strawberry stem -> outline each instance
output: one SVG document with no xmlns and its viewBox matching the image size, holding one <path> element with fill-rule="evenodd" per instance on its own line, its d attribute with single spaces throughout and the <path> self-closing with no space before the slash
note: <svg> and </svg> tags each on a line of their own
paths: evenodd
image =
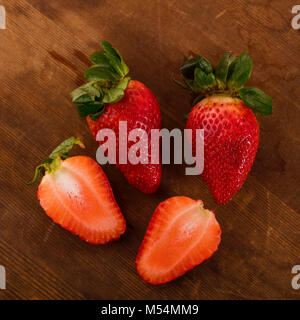
<svg viewBox="0 0 300 320">
<path fill-rule="evenodd" d="M 70 152 L 74 145 L 78 145 L 82 148 L 85 148 L 84 144 L 83 144 L 79 138 L 70 137 L 64 141 L 52 151 L 48 158 L 42 161 L 42 163 L 36 167 L 34 176 L 32 180 L 25 184 L 30 185 L 36 182 L 39 177 L 40 173 L 45 174 L 45 172 L 52 173 L 56 171 L 60 167 L 61 163 L 61 161 L 69 157 L 68 153 Z"/>
</svg>

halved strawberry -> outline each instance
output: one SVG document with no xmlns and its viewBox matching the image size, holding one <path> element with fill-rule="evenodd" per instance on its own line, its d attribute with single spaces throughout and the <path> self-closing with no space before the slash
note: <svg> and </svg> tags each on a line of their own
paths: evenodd
<svg viewBox="0 0 300 320">
<path fill-rule="evenodd" d="M 147 231 L 138 253 L 136 261 L 137 270 L 140 276 L 146 281 L 152 284 L 160 284 L 168 282 L 178 277 L 210 257 L 217 249 L 220 242 L 221 230 L 213 212 L 205 209 L 201 200 L 196 200 L 183 196 L 177 196 L 168 199 L 159 204 L 153 215 L 148 227 Z"/>
<path fill-rule="evenodd" d="M 106 175 L 96 161 L 86 156 L 76 156 L 68 158 L 67 154 L 71 149 L 74 144 L 83 146 L 80 140 L 72 137 L 68 139 L 55 149 L 48 158 L 41 165 L 37 167 L 35 177 L 31 183 L 35 182 L 38 177 L 41 168 L 45 174 L 38 188 L 38 198 L 41 205 L 49 217 L 55 222 L 87 242 L 95 244 L 103 244 L 118 239 L 124 232 L 126 227 L 124 218 L 114 198 L 112 190 Z"/>
</svg>

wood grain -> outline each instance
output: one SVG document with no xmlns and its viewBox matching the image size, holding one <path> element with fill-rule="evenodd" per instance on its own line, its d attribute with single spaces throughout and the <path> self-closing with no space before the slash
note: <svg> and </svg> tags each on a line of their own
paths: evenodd
<svg viewBox="0 0 300 320">
<path fill-rule="evenodd" d="M 7 30 L 0 30 L 0 105 L 1 163 L 0 180 L 0 264 L 7 268 L 7 290 L 0 292 L 0 299 L 253 299 L 300 299 L 300 292 L 291 288 L 291 270 L 293 265 L 300 264 L 300 223 L 299 204 L 300 156 L 299 85 L 299 32 L 291 28 L 291 11 L 294 1 L 266 0 L 255 1 L 241 0 L 210 1 L 150 0 L 123 1 L 69 0 L 60 1 L 24 0 L 8 0 L 0 2 L 5 6 L 7 14 Z M 164 128 L 185 128 L 184 116 L 190 109 L 190 95 L 173 84 L 172 75 L 177 72 L 184 55 L 191 51 L 205 56 L 215 63 L 226 49 L 238 53 L 249 49 L 254 65 L 253 74 L 249 84 L 257 86 L 273 97 L 274 115 L 265 118 L 259 117 L 261 133 L 260 145 L 254 166 L 245 184 L 230 203 L 224 206 L 216 205 L 200 176 L 184 176 L 184 166 L 164 165 L 162 185 L 155 195 L 144 195 L 129 185 L 118 170 L 112 166 L 104 166 L 119 204 L 126 218 L 128 227 L 126 234 L 117 242 L 104 246 L 90 246 L 53 223 L 44 213 L 37 202 L 36 187 L 26 187 L 24 182 L 31 178 L 35 167 L 59 142 L 72 135 L 80 135 L 87 146 L 86 153 L 94 158 L 97 147 L 84 120 L 79 118 L 70 100 L 69 92 L 83 82 L 82 75 L 88 64 L 88 55 L 98 48 L 102 39 L 109 40 L 121 51 L 131 69 L 132 77 L 143 82 L 153 90 L 160 103 Z M 137 276 L 134 263 L 137 251 L 153 211 L 160 201 L 175 195 L 184 195 L 202 199 L 207 207 L 215 211 L 222 228 L 222 241 L 219 251 L 209 260 L 182 277 L 168 284 L 157 287 L 148 285 Z"/>
</svg>

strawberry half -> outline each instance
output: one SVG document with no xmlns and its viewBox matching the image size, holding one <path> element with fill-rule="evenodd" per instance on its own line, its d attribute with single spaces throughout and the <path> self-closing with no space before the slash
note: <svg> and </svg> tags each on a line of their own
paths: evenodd
<svg viewBox="0 0 300 320">
<path fill-rule="evenodd" d="M 215 68 L 202 56 L 187 59 L 181 68 L 182 76 L 185 82 L 184 87 L 190 89 L 198 95 L 194 102 L 194 106 L 188 117 L 186 128 L 193 130 L 192 148 L 195 154 L 196 142 L 195 129 L 204 129 L 204 169 L 202 176 L 212 193 L 217 203 L 226 204 L 242 186 L 253 164 L 259 143 L 259 125 L 254 112 L 264 115 L 272 114 L 272 99 L 257 88 L 243 88 L 250 76 L 252 67 L 252 59 L 245 52 L 236 58 L 226 53 Z"/>
<path fill-rule="evenodd" d="M 103 40 L 102 45 L 104 50 L 93 53 L 90 58 L 94 65 L 87 69 L 84 75 L 88 83 L 74 90 L 71 94 L 74 103 L 78 104 L 77 108 L 80 116 L 86 117 L 90 129 L 95 139 L 100 129 L 110 129 L 114 131 L 116 136 L 116 165 L 131 184 L 141 191 L 148 194 L 155 192 L 159 186 L 161 181 L 161 162 L 152 164 L 151 153 L 151 129 L 161 129 L 161 118 L 160 109 L 157 101 L 151 90 L 142 83 L 138 81 L 132 80 L 127 76 L 129 70 L 119 52 L 107 42 Z M 127 138 L 131 130 L 138 129 L 142 129 L 148 134 L 148 145 L 145 147 L 148 151 L 148 155 L 143 157 L 143 161 L 136 164 L 130 163 L 127 157 L 127 163 L 120 163 L 119 158 L 119 125 L 120 121 L 127 122 Z M 127 139 L 127 152 L 136 143 Z M 100 147 L 104 141 L 99 141 Z"/>
<path fill-rule="evenodd" d="M 34 179 L 27 184 L 35 183 L 41 170 L 44 175 L 38 188 L 38 200 L 48 216 L 55 222 L 87 242 L 94 244 L 103 244 L 118 239 L 125 231 L 126 227 L 124 218 L 114 198 L 112 190 L 106 175 L 96 161 L 86 156 L 80 156 L 68 157 L 68 153 L 74 144 L 84 147 L 80 140 L 75 138 L 71 137 L 58 146 L 42 164 L 37 167 Z"/>
<path fill-rule="evenodd" d="M 213 212 L 205 209 L 201 200 L 194 200 L 190 198 L 182 196 L 177 196 L 168 199 L 159 204 L 155 211 L 147 229 L 146 234 L 139 250 L 136 261 L 137 270 L 140 276 L 146 281 L 152 284 L 160 284 L 168 282 L 182 275 L 186 272 L 210 257 L 217 249 L 220 242 L 220 238 L 221 230 Z"/>
</svg>

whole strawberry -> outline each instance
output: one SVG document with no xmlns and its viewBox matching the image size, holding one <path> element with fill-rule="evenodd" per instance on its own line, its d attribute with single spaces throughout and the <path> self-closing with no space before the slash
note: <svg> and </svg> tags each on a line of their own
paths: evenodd
<svg viewBox="0 0 300 320">
<path fill-rule="evenodd" d="M 251 87 L 245 88 L 243 87 L 250 77 L 252 66 L 252 60 L 245 52 L 236 58 L 227 52 L 220 61 L 215 68 L 202 56 L 187 59 L 180 69 L 185 83 L 185 87 L 190 89 L 198 95 L 194 102 L 194 106 L 189 114 L 186 126 L 187 129 L 204 129 L 204 168 L 202 176 L 212 193 L 217 203 L 226 204 L 242 186 L 253 164 L 259 143 L 259 126 L 254 112 L 263 115 L 268 115 L 272 113 L 272 99 L 259 89 Z M 192 145 L 194 153 L 196 140 L 194 131 Z"/>
<path fill-rule="evenodd" d="M 127 76 L 129 69 L 125 63 L 120 53 L 107 42 L 103 40 L 102 45 L 104 50 L 93 53 L 90 58 L 94 65 L 87 69 L 84 75 L 88 83 L 74 90 L 71 94 L 74 103 L 78 104 L 78 111 L 80 116 L 87 117 L 87 121 L 92 134 L 96 138 L 98 131 L 102 129 L 111 129 L 115 132 L 116 138 L 116 165 L 131 184 L 144 193 L 154 193 L 160 185 L 161 177 L 161 165 L 160 160 L 156 163 L 152 163 L 151 154 L 151 142 L 145 148 L 148 150 L 147 155 L 140 156 L 137 150 L 137 155 L 141 161 L 135 164 L 131 163 L 126 157 L 127 163 L 119 160 L 119 125 L 121 121 L 127 123 L 127 137 L 129 132 L 135 129 L 143 129 L 148 135 L 148 141 L 151 141 L 151 129 L 161 129 L 161 117 L 159 105 L 153 93 L 142 83 L 138 81 L 132 80 Z M 127 139 L 127 152 L 137 142 Z M 100 145 L 104 142 L 99 142 Z"/>
</svg>

